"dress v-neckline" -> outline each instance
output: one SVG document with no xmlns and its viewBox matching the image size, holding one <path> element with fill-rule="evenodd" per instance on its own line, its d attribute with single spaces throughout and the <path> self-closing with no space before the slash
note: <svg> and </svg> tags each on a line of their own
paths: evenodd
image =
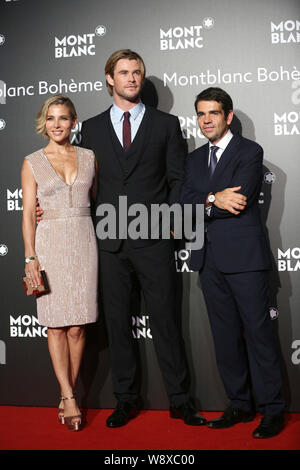
<svg viewBox="0 0 300 470">
<path fill-rule="evenodd" d="M 79 160 L 77 148 L 78 147 L 74 146 L 75 150 L 76 158 L 76 169 L 77 169 L 75 177 L 72 183 L 70 184 L 67 183 L 66 180 L 61 177 L 57 172 L 54 167 L 51 163 L 43 147 L 42 151 L 43 155 L 45 156 L 46 160 L 53 171 L 60 181 L 64 183 L 66 186 L 71 187 L 73 186 L 77 179 L 79 170 Z"/>
</svg>

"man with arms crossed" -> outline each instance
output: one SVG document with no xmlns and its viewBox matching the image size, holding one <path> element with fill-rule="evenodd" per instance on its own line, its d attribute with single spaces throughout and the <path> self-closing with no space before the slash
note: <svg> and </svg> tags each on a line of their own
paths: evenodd
<svg viewBox="0 0 300 470">
<path fill-rule="evenodd" d="M 199 127 L 210 142 L 188 155 L 186 174 L 181 196 L 181 203 L 206 204 L 205 242 L 203 250 L 191 252 L 191 269 L 199 271 L 204 295 L 214 340 L 218 367 L 230 404 L 221 417 L 208 423 L 208 427 L 217 429 L 226 428 L 240 422 L 252 421 L 255 416 L 254 406 L 251 398 L 250 377 L 262 417 L 259 427 L 254 430 L 253 437 L 264 438 L 274 436 L 280 432 L 284 424 L 283 412 L 285 404 L 280 392 L 281 386 L 281 377 L 278 354 L 268 309 L 268 272 L 271 268 L 271 260 L 268 246 L 261 223 L 258 201 L 261 186 L 263 151 L 259 145 L 252 141 L 231 133 L 229 126 L 233 118 L 233 105 L 230 96 L 221 88 L 209 88 L 198 95 L 195 104 Z"/>
<path fill-rule="evenodd" d="M 144 295 L 156 352 L 171 405 L 170 412 L 172 418 L 182 418 L 187 425 L 202 425 L 206 420 L 196 412 L 187 388 L 188 372 L 180 330 L 176 318 L 176 276 L 173 240 L 116 239 L 99 240 L 101 294 L 107 323 L 111 356 L 113 384 L 118 403 L 116 409 L 107 420 L 107 427 L 117 427 L 125 425 L 138 410 L 139 392 L 136 382 L 137 362 L 133 345 L 130 305 L 132 286 L 132 270 L 137 274 Z M 119 221 L 119 196 L 126 196 L 128 207 L 135 203 L 143 203 L 149 208 L 154 204 L 178 202 L 184 173 L 185 145 L 177 118 L 145 105 L 139 99 L 145 76 L 145 66 L 141 57 L 131 50 L 119 50 L 108 59 L 105 69 L 107 89 L 113 98 L 113 106 L 101 114 L 83 122 L 81 146 L 94 150 L 98 162 L 99 186 L 97 206 L 106 203 L 114 206 Z"/>
</svg>

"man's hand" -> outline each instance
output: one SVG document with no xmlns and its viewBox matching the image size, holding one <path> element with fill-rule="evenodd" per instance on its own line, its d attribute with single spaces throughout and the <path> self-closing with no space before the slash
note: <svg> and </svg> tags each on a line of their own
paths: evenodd
<svg viewBox="0 0 300 470">
<path fill-rule="evenodd" d="M 220 209 L 226 210 L 230 212 L 235 215 L 239 215 L 241 211 L 245 209 L 247 202 L 247 198 L 243 195 L 236 192 L 241 189 L 241 185 L 237 187 L 227 188 L 222 191 L 215 193 L 215 198 L 214 205 Z"/>
<path fill-rule="evenodd" d="M 42 219 L 43 211 L 39 204 L 39 200 L 37 198 L 36 207 L 36 217 L 37 225 Z"/>
</svg>

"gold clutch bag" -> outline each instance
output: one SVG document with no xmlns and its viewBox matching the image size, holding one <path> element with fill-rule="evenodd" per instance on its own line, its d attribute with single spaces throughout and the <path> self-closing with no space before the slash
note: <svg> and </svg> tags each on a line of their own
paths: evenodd
<svg viewBox="0 0 300 470">
<path fill-rule="evenodd" d="M 31 286 L 30 281 L 30 279 L 26 276 L 25 275 L 22 279 L 24 288 L 27 296 L 34 295 L 45 294 L 49 292 L 49 287 L 47 278 L 46 274 L 44 270 L 40 270 L 40 283 L 41 284 L 36 287 Z"/>
</svg>

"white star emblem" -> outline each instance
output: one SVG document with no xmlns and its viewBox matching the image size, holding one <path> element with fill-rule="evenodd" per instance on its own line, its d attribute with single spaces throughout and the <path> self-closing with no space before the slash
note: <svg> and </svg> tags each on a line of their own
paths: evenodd
<svg viewBox="0 0 300 470">
<path fill-rule="evenodd" d="M 5 36 L 1 34 L 0 35 L 0 46 L 4 44 L 5 42 Z"/>
<path fill-rule="evenodd" d="M 6 127 L 6 123 L 5 123 L 4 119 L 0 119 L 0 130 L 2 130 Z"/>
<path fill-rule="evenodd" d="M 95 32 L 96 35 L 101 37 L 105 35 L 106 33 L 106 27 L 102 25 L 100 25 L 96 27 Z"/>
<path fill-rule="evenodd" d="M 6 245 L 2 244 L 0 246 L 0 256 L 4 256 L 8 253 L 8 249 Z"/>
<path fill-rule="evenodd" d="M 210 17 L 206 17 L 208 18 L 204 18 L 203 23 L 204 28 L 207 29 L 211 29 L 214 25 L 214 19 Z"/>
<path fill-rule="evenodd" d="M 264 180 L 267 184 L 271 184 L 275 182 L 276 178 L 275 174 L 271 172 L 266 172 L 264 176 Z"/>
<path fill-rule="evenodd" d="M 272 307 L 270 307 L 269 310 L 270 316 L 273 321 L 275 319 L 278 318 L 279 314 L 279 312 L 276 308 Z"/>
</svg>

